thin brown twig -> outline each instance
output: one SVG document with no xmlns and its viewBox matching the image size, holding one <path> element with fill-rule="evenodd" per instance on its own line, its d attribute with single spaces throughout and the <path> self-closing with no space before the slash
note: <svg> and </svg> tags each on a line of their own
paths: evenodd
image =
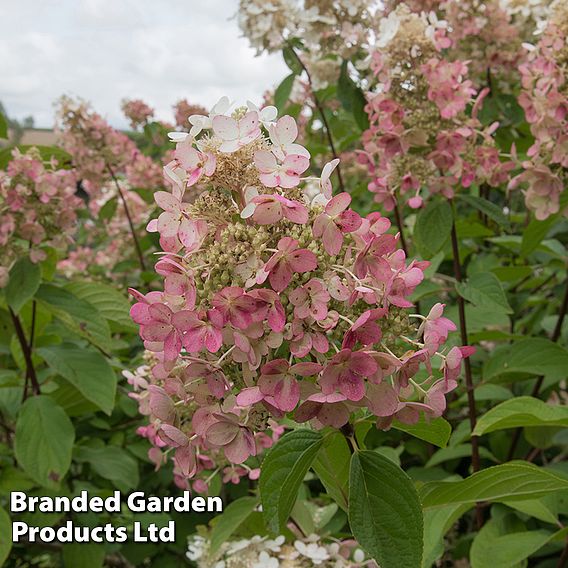
<svg viewBox="0 0 568 568">
<path fill-rule="evenodd" d="M 558 562 L 557 567 L 558 568 L 565 568 L 568 564 L 568 539 L 567 539 L 565 547 Z"/>
<path fill-rule="evenodd" d="M 31 351 L 33 349 L 33 345 L 35 334 L 36 321 L 37 303 L 35 299 L 34 299 L 32 303 L 32 314 L 31 327 L 30 334 L 29 347 Z"/>
<path fill-rule="evenodd" d="M 561 336 L 562 328 L 568 307 L 568 284 L 567 282 L 565 293 L 556 324 L 550 339 L 552 342 L 557 342 Z M 520 439 L 522 428 L 517 428 L 513 434 L 510 448 L 507 457 L 507 462 L 513 459 L 516 449 Z M 544 381 L 544 375 L 538 376 L 538 378 L 530 395 L 536 398 L 539 394 L 541 388 Z"/>
<path fill-rule="evenodd" d="M 26 384 L 28 376 L 32 384 L 32 391 L 34 395 L 40 395 L 40 386 L 36 374 L 32 359 L 32 354 L 30 345 L 26 339 L 25 334 L 20 319 L 10 307 L 9 311 L 13 322 L 17 337 L 21 347 L 26 365 Z"/>
<path fill-rule="evenodd" d="M 289 44 L 290 49 L 296 59 L 306 74 L 312 95 L 315 104 L 322 119 L 331 151 L 334 159 L 339 159 L 335 147 L 330 127 L 326 117 L 324 109 L 315 92 L 309 70 L 293 47 Z M 340 164 L 338 164 L 336 170 L 341 191 L 345 191 L 345 187 L 341 171 Z"/>
<path fill-rule="evenodd" d="M 401 246 L 404 251 L 407 258 L 408 258 L 408 250 L 404 232 L 402 219 L 398 205 L 398 204 L 395 200 L 394 209 L 395 218 L 399 230 Z"/>
<path fill-rule="evenodd" d="M 568 283 L 567 281 L 565 292 L 562 303 L 560 309 L 558 318 L 554 329 L 550 339 L 553 342 L 557 342 L 561 336 L 563 323 L 567 313 L 568 309 Z M 544 376 L 540 376 L 537 381 L 530 396 L 537 397 L 544 381 Z"/>
<path fill-rule="evenodd" d="M 29 345 L 29 349 L 31 353 L 33 350 L 33 345 L 35 334 L 36 315 L 37 309 L 37 303 L 35 298 L 32 303 L 32 317 L 30 334 Z M 28 392 L 28 387 L 29 373 L 26 373 L 24 384 L 24 387 L 22 395 L 22 403 L 26 400 Z"/>
<path fill-rule="evenodd" d="M 472 468 L 474 473 L 480 470 L 479 441 L 477 436 L 473 435 L 477 420 L 476 413 L 476 407 L 472 374 L 470 360 L 466 357 L 464 362 L 468 407 L 469 419 L 472 433 L 471 437 L 472 455 Z M 454 221 L 452 225 L 451 236 L 453 255 L 453 259 L 454 275 L 457 282 L 462 282 L 462 274 L 457 233 Z M 460 326 L 461 341 L 464 346 L 468 345 L 468 338 L 464 300 L 458 293 L 458 307 Z M 483 513 L 481 508 L 476 503 L 476 517 L 478 530 L 483 524 Z"/>
<path fill-rule="evenodd" d="M 106 166 L 115 184 L 123 205 L 127 218 L 137 254 L 142 271 L 146 269 L 143 255 L 134 226 L 132 219 L 126 200 L 119 183 L 111 166 L 107 162 Z"/>
</svg>

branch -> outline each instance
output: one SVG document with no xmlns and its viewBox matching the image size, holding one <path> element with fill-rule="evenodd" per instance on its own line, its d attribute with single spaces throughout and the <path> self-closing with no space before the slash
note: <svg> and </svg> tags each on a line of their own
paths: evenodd
<svg viewBox="0 0 568 568">
<path fill-rule="evenodd" d="M 133 239 L 136 251 L 142 271 L 146 270 L 143 254 L 135 231 L 133 223 L 127 203 L 119 183 L 110 165 L 107 162 L 106 166 L 115 184 L 120 197 L 123 204 Z"/>
<path fill-rule="evenodd" d="M 476 424 L 476 406 L 474 394 L 474 388 L 470 360 L 465 357 L 464 361 L 469 419 L 472 433 L 471 437 L 472 455 L 472 468 L 474 473 L 480 470 L 479 442 L 478 437 L 473 434 Z M 453 254 L 453 259 L 454 275 L 457 282 L 462 282 L 462 274 L 457 233 L 456 231 L 455 222 L 452 223 L 451 238 Z M 457 295 L 460 326 L 461 341 L 464 346 L 468 345 L 468 337 L 465 310 L 465 302 L 461 295 Z M 483 525 L 483 518 L 482 509 L 476 504 L 476 516 L 478 528 Z"/>
<path fill-rule="evenodd" d="M 395 217 L 399 231 L 400 235 L 400 240 L 402 248 L 405 253 L 407 259 L 408 257 L 408 250 L 404 234 L 402 218 L 399 211 L 398 204 L 395 200 L 394 207 L 394 211 Z"/>
<path fill-rule="evenodd" d="M 318 110 L 325 128 L 330 148 L 334 159 L 339 159 L 336 151 L 331 132 L 323 107 L 317 96 L 313 87 L 311 76 L 306 66 L 290 43 L 289 45 L 290 49 L 296 59 L 306 74 L 314 102 Z M 337 164 L 336 170 L 341 191 L 345 191 L 345 188 L 340 168 L 340 164 Z"/>
<path fill-rule="evenodd" d="M 36 374 L 32 359 L 31 345 L 27 342 L 21 322 L 18 316 L 13 311 L 9 306 L 9 310 L 20 345 L 23 353 L 26 364 L 26 383 L 28 378 L 31 379 L 33 395 L 40 395 L 40 386 Z"/>
<path fill-rule="evenodd" d="M 556 342 L 560 339 L 564 320 L 568 309 L 568 283 L 567 281 L 564 297 L 560 309 L 558 318 L 554 329 L 550 339 L 552 342 Z M 507 457 L 507 462 L 513 459 L 520 437 L 523 428 L 517 428 L 513 434 L 510 448 Z M 538 377 L 532 391 L 531 396 L 536 398 L 539 394 L 544 380 L 544 374 Z"/>
<path fill-rule="evenodd" d="M 557 342 L 561 336 L 563 323 L 567 313 L 568 309 L 568 282 L 567 282 L 564 296 L 557 321 L 553 332 L 550 338 L 552 342 Z M 544 380 L 544 376 L 540 376 L 535 385 L 531 394 L 532 397 L 537 397 L 542 386 Z"/>
<path fill-rule="evenodd" d="M 357 444 L 354 437 L 354 431 L 353 426 L 349 423 L 347 423 L 339 429 L 344 436 L 346 440 L 351 454 L 354 454 L 358 449 Z"/>
<path fill-rule="evenodd" d="M 565 568 L 568 564 L 568 539 L 567 539 L 565 547 L 558 562 L 557 567 L 558 568 Z"/>
</svg>

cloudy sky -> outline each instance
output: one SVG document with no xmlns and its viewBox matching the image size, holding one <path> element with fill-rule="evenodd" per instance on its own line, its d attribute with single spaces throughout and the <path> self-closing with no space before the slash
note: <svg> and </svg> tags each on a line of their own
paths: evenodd
<svg viewBox="0 0 568 568">
<path fill-rule="evenodd" d="M 279 55 L 257 57 L 241 35 L 234 17 L 239 0 L 0 0 L 0 18 L 2 22 L 0 37 L 0 99 L 11 117 L 20 119 L 31 114 L 35 118 L 36 126 L 49 127 L 53 125 L 53 102 L 62 94 L 78 95 L 89 100 L 114 126 L 122 127 L 127 125 L 119 110 L 122 98 L 141 98 L 156 108 L 159 118 L 171 120 L 171 105 L 182 97 L 210 108 L 224 93 L 236 101 L 252 100 L 258 103 L 265 89 L 275 86 L 288 73 Z"/>
</svg>

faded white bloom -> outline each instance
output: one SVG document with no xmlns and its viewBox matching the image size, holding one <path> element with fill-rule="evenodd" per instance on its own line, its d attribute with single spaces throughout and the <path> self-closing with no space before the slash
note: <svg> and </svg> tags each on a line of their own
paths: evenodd
<svg viewBox="0 0 568 568">
<path fill-rule="evenodd" d="M 316 535 L 311 535 L 308 539 L 308 543 L 299 540 L 295 541 L 294 546 L 301 555 L 308 558 L 317 566 L 322 564 L 322 563 L 330 558 L 328 550 L 318 544 L 319 537 Z"/>
<path fill-rule="evenodd" d="M 386 17 L 381 19 L 378 33 L 375 44 L 378 48 L 385 48 L 397 34 L 400 24 L 400 20 L 395 10 Z"/>
</svg>

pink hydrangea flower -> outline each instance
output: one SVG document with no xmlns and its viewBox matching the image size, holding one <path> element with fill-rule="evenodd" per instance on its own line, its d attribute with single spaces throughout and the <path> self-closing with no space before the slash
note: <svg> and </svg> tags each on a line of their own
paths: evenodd
<svg viewBox="0 0 568 568">
<path fill-rule="evenodd" d="M 431 309 L 428 315 L 422 325 L 419 331 L 423 331 L 424 341 L 426 347 L 432 356 L 447 339 L 448 333 L 457 329 L 456 325 L 450 320 L 442 316 L 445 304 L 437 303 Z"/>
<path fill-rule="evenodd" d="M 290 294 L 290 302 L 295 306 L 294 311 L 294 315 L 300 319 L 312 318 L 316 321 L 324 320 L 328 314 L 328 309 L 327 305 L 331 297 L 325 286 L 324 282 L 319 279 L 313 278 L 304 285 L 297 288 Z"/>
<path fill-rule="evenodd" d="M 297 201 L 291 200 L 279 195 L 258 195 L 255 187 L 253 191 L 249 190 L 247 194 L 249 201 L 247 205 L 241 212 L 241 217 L 245 219 L 252 217 L 255 222 L 261 225 L 271 225 L 285 218 L 297 224 L 305 224 L 308 219 L 308 212 L 305 206 Z"/>
<path fill-rule="evenodd" d="M 264 365 L 261 370 L 261 375 L 258 382 L 258 386 L 245 389 L 237 396 L 237 403 L 245 407 L 264 400 L 283 412 L 289 412 L 295 409 L 300 399 L 300 386 L 294 375 L 306 377 L 318 374 L 323 367 L 316 363 L 299 363 L 292 366 L 284 359 L 276 359 Z"/>
<path fill-rule="evenodd" d="M 269 280 L 272 287 L 276 292 L 281 292 L 287 287 L 291 280 L 294 272 L 299 273 L 304 273 L 315 269 L 317 265 L 317 258 L 310 250 L 298 248 L 298 241 L 288 237 L 283 237 L 278 244 L 278 250 L 269 260 L 264 268 L 265 272 L 269 273 Z"/>
<path fill-rule="evenodd" d="M 209 427 L 205 433 L 205 437 L 206 441 L 214 446 L 223 447 L 224 453 L 231 462 L 236 464 L 243 463 L 248 457 L 256 455 L 256 447 L 252 433 L 245 427 L 239 425 L 238 421 L 229 415 L 215 415 L 217 421 Z"/>
<path fill-rule="evenodd" d="M 355 212 L 347 208 L 351 202 L 351 196 L 346 193 L 341 193 L 330 200 L 325 207 L 324 212 L 317 217 L 314 223 L 313 231 L 314 237 L 319 238 L 321 237 L 326 251 L 333 256 L 337 255 L 341 249 L 343 242 L 343 234 L 356 231 L 360 227 L 362 222 L 360 216 Z"/>
<path fill-rule="evenodd" d="M 192 146 L 192 138 L 188 136 L 185 140 L 177 144 L 174 155 L 180 167 L 186 171 L 188 175 L 185 184 L 189 187 L 195 184 L 204 176 L 210 177 L 214 173 L 216 166 L 216 158 L 211 152 L 200 152 Z"/>
<path fill-rule="evenodd" d="M 285 115 L 279 119 L 274 125 L 269 126 L 270 139 L 272 143 L 272 152 L 280 160 L 284 161 L 286 157 L 292 155 L 304 157 L 309 161 L 310 155 L 306 148 L 294 142 L 298 136 L 298 130 L 296 122 L 291 116 Z"/>
<path fill-rule="evenodd" d="M 272 152 L 260 150 L 254 154 L 254 162 L 260 174 L 259 177 L 261 182 L 267 187 L 271 188 L 275 187 L 288 188 L 296 187 L 300 182 L 300 176 L 309 166 L 309 159 L 304 156 L 292 154 L 286 155 L 280 163 Z"/>
<path fill-rule="evenodd" d="M 212 127 L 214 132 L 222 141 L 218 151 L 226 153 L 232 153 L 258 138 L 261 133 L 259 125 L 259 120 L 258 113 L 254 111 L 246 113 L 244 117 L 239 120 L 219 114 L 212 119 Z"/>
<path fill-rule="evenodd" d="M 377 371 L 377 364 L 370 355 L 362 351 L 354 352 L 349 349 L 343 349 L 335 355 L 324 369 L 320 381 L 323 394 L 329 395 L 337 390 L 349 400 L 358 401 L 362 399 L 365 395 L 365 385 L 364 378 L 371 376 Z"/>
</svg>

